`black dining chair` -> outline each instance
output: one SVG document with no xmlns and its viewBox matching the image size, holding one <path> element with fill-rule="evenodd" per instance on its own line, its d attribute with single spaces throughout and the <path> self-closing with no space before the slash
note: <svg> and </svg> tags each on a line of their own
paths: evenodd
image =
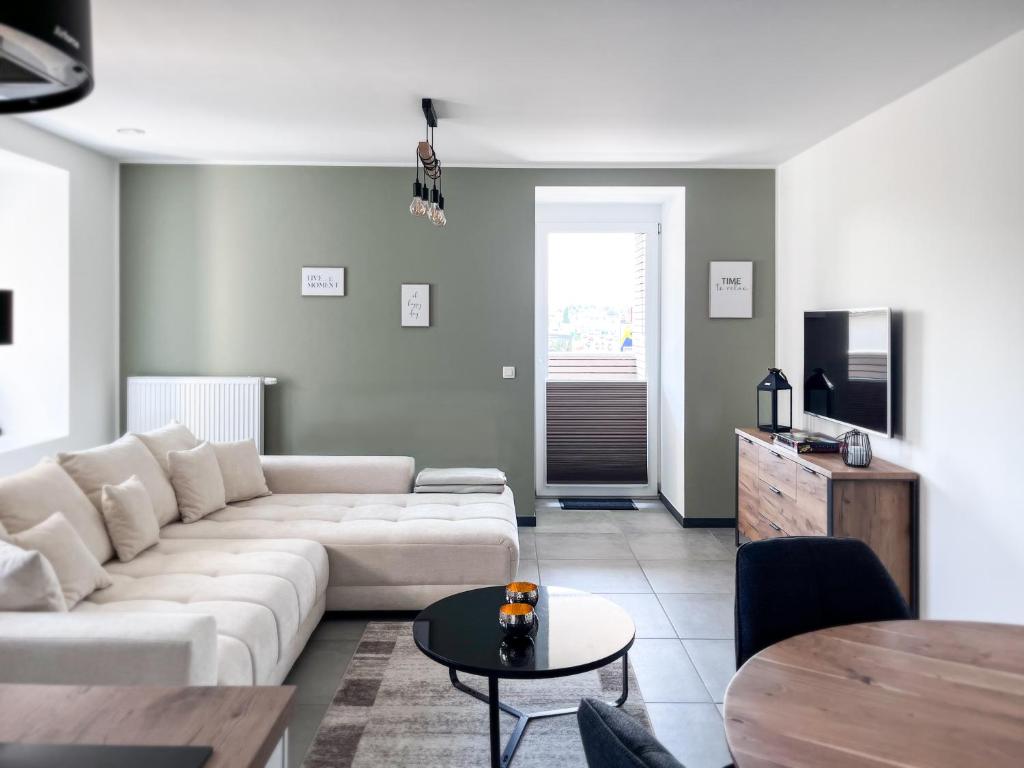
<svg viewBox="0 0 1024 768">
<path fill-rule="evenodd" d="M 889 573 L 870 547 L 858 539 L 827 537 L 781 537 L 743 544 L 736 554 L 735 649 L 737 669 L 752 656 L 768 646 L 799 634 L 854 623 L 912 618 L 910 610 Z"/>
<path fill-rule="evenodd" d="M 577 718 L 588 768 L 685 768 L 641 723 L 620 709 L 591 698 L 583 698 L 578 709 Z"/>
<path fill-rule="evenodd" d="M 577 715 L 583 745 L 588 768 L 686 768 L 640 722 L 620 709 L 591 698 L 581 700 Z M 734 768 L 731 763 L 723 768 Z"/>
</svg>

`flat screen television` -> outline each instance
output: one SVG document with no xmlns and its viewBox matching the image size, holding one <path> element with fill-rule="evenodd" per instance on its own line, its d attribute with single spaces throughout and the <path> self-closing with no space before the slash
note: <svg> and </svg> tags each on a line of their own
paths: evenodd
<svg viewBox="0 0 1024 768">
<path fill-rule="evenodd" d="M 891 311 L 887 309 L 861 310 L 813 311 L 804 313 L 804 373 L 803 392 L 805 413 L 863 430 L 892 436 L 892 392 L 893 354 Z"/>
</svg>

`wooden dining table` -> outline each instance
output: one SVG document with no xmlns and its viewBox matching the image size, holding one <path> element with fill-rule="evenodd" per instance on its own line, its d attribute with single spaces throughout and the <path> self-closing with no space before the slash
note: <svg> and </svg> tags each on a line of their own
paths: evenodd
<svg viewBox="0 0 1024 768">
<path fill-rule="evenodd" d="M 859 768 L 889 766 L 912 768 L 1024 766 L 1024 626 L 952 621 L 894 621 L 848 625 L 800 635 L 775 644 L 754 656 L 734 675 L 724 700 L 725 737 L 737 768 L 822 768 Z"/>
</svg>

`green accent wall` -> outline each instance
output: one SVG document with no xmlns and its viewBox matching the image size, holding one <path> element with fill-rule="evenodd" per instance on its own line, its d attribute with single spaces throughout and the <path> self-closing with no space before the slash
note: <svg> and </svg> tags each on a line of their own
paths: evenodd
<svg viewBox="0 0 1024 768">
<path fill-rule="evenodd" d="M 533 513 L 534 190 L 536 186 L 686 186 L 685 514 L 696 518 L 733 515 L 734 449 L 731 426 L 753 422 L 754 386 L 774 357 L 774 171 L 766 170 L 659 169 L 653 170 L 448 169 L 444 176 L 449 227 L 440 230 L 406 213 L 412 186 L 412 169 L 357 167 L 123 165 L 121 172 L 121 377 L 160 375 L 265 375 L 281 382 L 268 390 L 266 452 L 302 454 L 398 454 L 415 456 L 418 466 L 495 465 L 506 470 L 522 515 Z M 755 260 L 754 320 L 708 320 L 707 277 L 710 260 Z M 346 297 L 300 297 L 300 266 L 345 266 Z M 401 283 L 431 283 L 431 327 L 401 328 L 399 314 Z M 678 301 L 679 287 L 664 286 L 662 301 Z M 502 380 L 501 365 L 516 365 L 517 379 Z"/>
</svg>

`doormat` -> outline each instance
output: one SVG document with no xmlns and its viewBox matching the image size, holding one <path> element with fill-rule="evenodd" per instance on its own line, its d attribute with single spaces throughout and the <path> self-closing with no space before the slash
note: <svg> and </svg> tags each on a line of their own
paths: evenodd
<svg viewBox="0 0 1024 768">
<path fill-rule="evenodd" d="M 559 503 L 562 510 L 638 510 L 632 499 L 614 498 L 596 498 L 588 497 L 586 498 L 559 498 Z"/>
</svg>

